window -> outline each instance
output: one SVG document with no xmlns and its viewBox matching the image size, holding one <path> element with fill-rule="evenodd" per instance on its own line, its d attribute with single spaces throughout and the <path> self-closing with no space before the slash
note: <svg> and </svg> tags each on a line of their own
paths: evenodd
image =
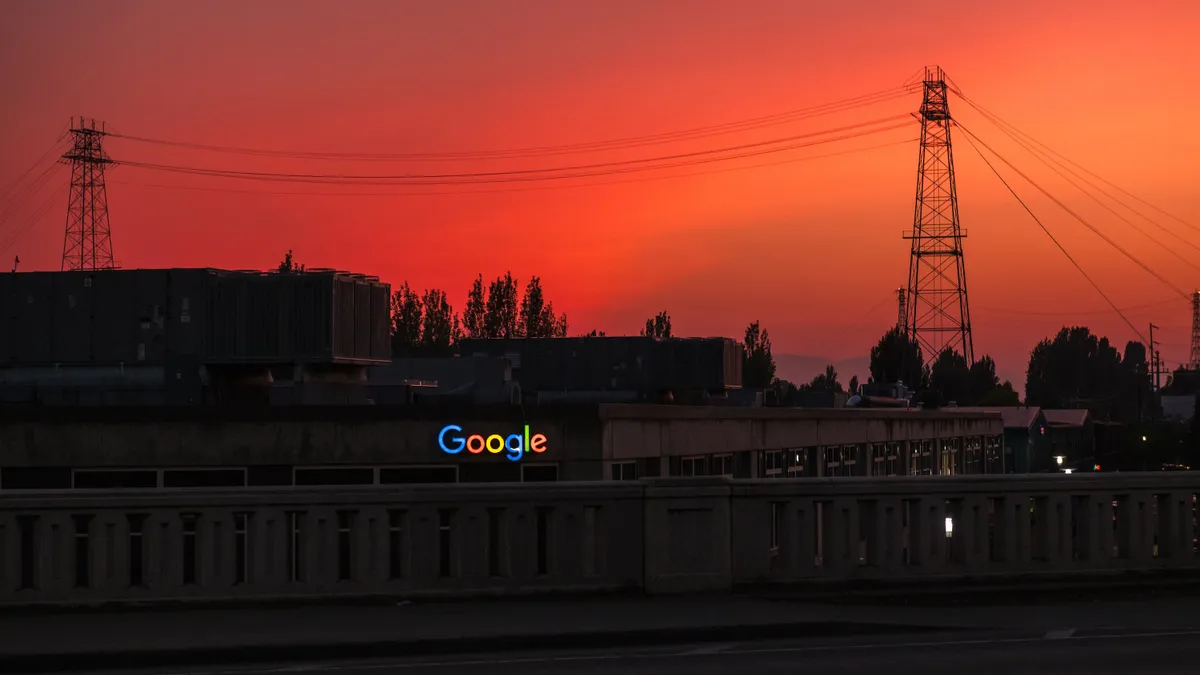
<svg viewBox="0 0 1200 675">
<path fill-rule="evenodd" d="M 934 441 L 926 439 L 922 440 L 918 440 L 910 441 L 910 475 L 916 476 L 925 475 L 933 475 L 934 471 L 934 452 L 933 454 Z"/>
<path fill-rule="evenodd" d="M 553 464 L 521 464 L 521 477 L 523 482 L 554 482 L 558 480 L 558 466 Z"/>
<path fill-rule="evenodd" d="M 423 484 L 454 483 L 458 482 L 458 471 L 456 466 L 430 466 L 396 467 L 381 468 L 379 474 L 379 484 Z"/>
<path fill-rule="evenodd" d="M 0 469 L 0 489 L 7 490 L 47 490 L 70 489 L 72 485 L 71 469 L 65 468 L 9 467 Z"/>
<path fill-rule="evenodd" d="M 795 448 L 787 450 L 784 454 L 786 463 L 786 469 L 787 477 L 791 478 L 806 477 L 811 477 L 815 475 L 815 448 Z"/>
<path fill-rule="evenodd" d="M 73 487 L 77 489 L 116 489 L 120 488 L 129 489 L 151 489 L 159 487 L 159 479 L 158 472 L 153 470 L 74 470 L 73 475 Z"/>
<path fill-rule="evenodd" d="M 732 454 L 720 454 L 711 457 L 711 468 L 710 475 L 732 477 L 734 476 L 734 459 Z"/>
<path fill-rule="evenodd" d="M 707 475 L 706 466 L 707 462 L 705 456 L 693 456 L 689 457 L 680 457 L 680 471 L 679 476 L 703 476 Z"/>
<path fill-rule="evenodd" d="M 375 483 L 375 472 L 373 468 L 367 467 L 358 467 L 346 468 L 341 467 L 337 468 L 294 468 L 294 484 L 298 486 L 343 485 L 369 485 Z"/>
<path fill-rule="evenodd" d="M 761 464 L 760 468 L 761 476 L 766 477 L 782 477 L 784 468 L 784 451 L 765 451 L 761 456 Z"/>
<path fill-rule="evenodd" d="M 186 470 L 163 470 L 163 488 L 201 488 L 242 487 L 247 484 L 245 469 L 190 469 Z"/>
<path fill-rule="evenodd" d="M 610 476 L 612 480 L 637 480 L 638 476 L 636 461 L 629 461 L 625 462 L 615 462 L 610 465 Z"/>
<path fill-rule="evenodd" d="M 824 475 L 828 477 L 843 477 L 856 475 L 857 469 L 857 445 L 837 445 L 835 446 L 828 446 L 823 449 L 825 468 Z"/>
</svg>

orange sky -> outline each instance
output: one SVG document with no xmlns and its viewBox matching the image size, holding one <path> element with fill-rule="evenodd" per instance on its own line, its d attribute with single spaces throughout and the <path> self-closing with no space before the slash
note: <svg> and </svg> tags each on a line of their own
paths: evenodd
<svg viewBox="0 0 1200 675">
<path fill-rule="evenodd" d="M 677 131 L 819 105 L 898 86 L 925 64 L 940 63 L 971 98 L 1082 165 L 1200 228 L 1200 129 L 1196 126 L 1199 6 L 1193 2 L 804 2 L 800 0 L 413 1 L 93 2 L 11 0 L 0 4 L 0 81 L 7 105 L 0 106 L 0 186 L 5 186 L 49 147 L 72 115 L 96 116 L 124 135 L 294 151 L 391 152 L 473 151 L 567 144 Z M 755 169 L 655 180 L 642 179 L 823 154 L 917 137 L 914 128 L 736 162 L 623 176 L 618 184 L 547 189 L 494 185 L 433 189 L 353 188 L 236 181 L 117 167 L 108 174 L 114 249 L 122 266 L 268 267 L 291 247 L 306 264 L 372 272 L 391 282 L 446 288 L 459 309 L 474 274 L 540 275 L 555 306 L 568 311 L 573 334 L 600 327 L 612 334 L 635 332 L 645 317 L 666 308 L 680 334 L 739 336 L 748 320 L 761 319 L 779 351 L 843 358 L 865 354 L 895 315 L 893 289 L 904 283 L 909 259 L 901 231 L 911 227 L 917 146 L 907 145 Z M 958 134 L 955 154 L 977 353 L 993 353 L 1004 376 L 1021 380 L 1030 347 L 1065 322 L 1085 323 L 1123 345 L 1133 334 L 1026 215 Z M 871 107 L 728 136 L 610 153 L 496 161 L 411 163 L 305 161 L 190 151 L 109 139 L 113 158 L 166 164 L 298 173 L 446 173 L 562 166 L 688 152 L 828 129 L 916 110 L 919 94 Z M 1185 291 L 1200 284 L 1200 271 L 1146 239 L 1052 172 L 955 98 L 951 110 L 960 121 L 1109 236 Z M 1015 188 L 1120 307 L 1170 302 L 1175 293 L 1126 259 L 1001 164 Z M 58 269 L 66 199 L 1 255 L 20 254 L 23 269 Z M 1127 313 L 1137 325 L 1159 323 L 1168 361 L 1186 360 L 1190 312 L 1184 300 Z M 1200 252 L 1127 211 L 1126 217 L 1198 266 Z M 1127 199 L 1168 230 L 1199 246 L 1200 233 Z M 0 248 L 24 224 L 20 216 L 0 223 Z M 410 193 L 360 196 L 295 194 L 329 190 Z M 65 168 L 42 195 L 66 186 Z"/>
</svg>

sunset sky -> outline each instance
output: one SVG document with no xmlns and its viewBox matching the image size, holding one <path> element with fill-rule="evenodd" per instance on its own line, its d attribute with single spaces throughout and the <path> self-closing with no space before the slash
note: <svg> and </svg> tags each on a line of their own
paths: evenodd
<svg viewBox="0 0 1200 675">
<path fill-rule="evenodd" d="M 52 145 L 72 116 L 94 117 L 122 135 L 242 148 L 331 153 L 461 153 L 576 144 L 678 132 L 803 109 L 899 87 L 927 64 L 940 64 L 969 98 L 1079 164 L 1191 225 L 1175 220 L 1100 183 L 1154 222 L 1107 201 L 1120 215 L 1167 246 L 1159 246 L 1055 173 L 959 99 L 950 100 L 955 118 L 1099 230 L 1185 292 L 1200 285 L 1200 127 L 1194 122 L 1200 98 L 1199 3 L 1191 1 L 807 2 L 800 0 L 600 0 L 83 1 L 7 0 L 0 4 L 0 193 Z M 275 265 L 289 247 L 306 264 L 374 273 L 393 284 L 445 288 L 459 310 L 474 275 L 540 275 L 551 300 L 569 315 L 571 333 L 635 334 L 646 317 L 667 308 L 678 334 L 740 336 L 749 320 L 762 320 L 778 351 L 841 359 L 864 355 L 896 316 L 895 289 L 905 283 L 916 176 L 918 124 L 901 129 L 732 161 L 569 180 L 425 187 L 333 185 L 237 180 L 118 166 L 107 174 L 114 250 L 123 267 L 203 266 L 258 269 Z M 1042 232 L 958 133 L 954 140 L 976 354 L 992 353 L 1002 374 L 1022 386 L 1029 349 L 1065 323 L 1087 325 L 1122 346 L 1135 335 Z M 830 130 L 916 111 L 921 95 L 916 92 L 872 105 L 734 133 L 600 152 L 446 161 L 321 160 L 202 151 L 110 137 L 105 148 L 117 161 L 295 174 L 458 174 L 572 166 L 684 154 Z M 1189 302 L 1118 252 L 1001 162 L 993 160 L 1020 196 L 1143 333 L 1153 321 L 1170 365 L 1188 359 Z M 58 269 L 62 250 L 68 170 L 63 166 L 14 213 L 0 199 L 0 259 L 21 258 L 21 269 Z"/>
</svg>

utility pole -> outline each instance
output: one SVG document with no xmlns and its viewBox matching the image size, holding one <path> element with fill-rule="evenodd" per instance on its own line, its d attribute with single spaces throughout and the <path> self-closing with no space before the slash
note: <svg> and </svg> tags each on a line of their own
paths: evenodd
<svg viewBox="0 0 1200 675">
<path fill-rule="evenodd" d="M 1154 330 L 1156 327 L 1152 322 L 1149 326 L 1149 354 L 1151 367 L 1152 383 L 1152 391 L 1157 392 L 1159 388 L 1159 381 L 1158 352 L 1154 338 Z"/>
<path fill-rule="evenodd" d="M 73 147 L 61 158 L 72 167 L 62 263 L 61 270 L 98 270 L 114 268 L 104 174 L 105 168 L 113 162 L 103 150 L 102 141 L 106 133 L 103 123 L 98 129 L 95 119 L 87 122 L 81 117 L 77 124 L 72 120 Z"/>
<path fill-rule="evenodd" d="M 911 241 L 905 325 L 908 337 L 918 343 L 931 362 L 945 349 L 959 349 L 969 365 L 974 363 L 973 348 L 962 240 L 967 236 L 960 228 L 950 130 L 953 123 L 948 107 L 948 89 L 944 73 L 939 66 L 925 68 L 922 103 L 918 116 L 922 125 L 913 226 L 904 236 Z"/>
<path fill-rule="evenodd" d="M 905 327 L 906 311 L 906 298 L 907 288 L 897 288 L 897 295 L 898 305 L 897 328 L 901 331 L 903 331 Z"/>
<path fill-rule="evenodd" d="M 1192 370 L 1200 370 L 1200 291 L 1197 291 L 1192 294 L 1192 324 L 1189 367 Z"/>
</svg>

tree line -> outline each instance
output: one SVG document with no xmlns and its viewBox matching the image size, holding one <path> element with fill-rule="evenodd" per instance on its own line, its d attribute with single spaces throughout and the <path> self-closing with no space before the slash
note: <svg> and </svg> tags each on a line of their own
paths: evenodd
<svg viewBox="0 0 1200 675">
<path fill-rule="evenodd" d="M 468 293 L 466 305 L 461 316 L 453 310 L 444 291 L 431 288 L 418 293 L 405 282 L 392 293 L 393 354 L 399 356 L 423 355 L 430 356 L 449 354 L 461 338 L 519 338 L 566 337 L 568 328 L 567 314 L 556 314 L 552 301 L 547 299 L 539 277 L 532 276 L 521 291 L 517 280 L 508 272 L 485 284 L 482 275 L 478 275 Z"/>
<path fill-rule="evenodd" d="M 442 289 L 415 290 L 405 281 L 391 297 L 393 354 L 397 356 L 435 356 L 452 354 L 456 343 L 463 338 L 567 337 L 567 314 L 557 313 L 536 275 L 529 278 L 523 289 L 509 271 L 488 282 L 479 274 L 472 283 L 463 313 L 456 313 Z M 1122 351 L 1084 326 L 1064 327 L 1054 336 L 1040 340 L 1031 351 L 1026 372 L 1024 404 L 1052 408 L 1087 408 L 1096 418 L 1133 424 L 1151 416 L 1154 400 L 1147 349 L 1141 342 L 1129 341 Z M 998 379 L 994 360 L 985 354 L 972 365 L 957 351 L 945 350 L 928 362 L 919 344 L 898 327 L 889 328 L 870 351 L 869 383 L 904 383 L 908 388 L 925 394 L 927 401 L 943 404 L 953 402 L 962 406 L 1010 406 L 1023 404 L 1011 382 Z M 742 336 L 744 388 L 772 390 L 781 402 L 793 401 L 803 392 L 860 394 L 861 387 L 856 376 L 843 385 L 832 363 L 809 381 L 797 384 L 778 378 L 769 333 L 757 320 L 748 324 Z M 659 338 L 673 337 L 670 313 L 664 310 L 647 319 L 639 334 Z M 290 249 L 278 267 L 280 272 L 304 272 L 305 266 L 296 262 Z M 1174 380 L 1181 383 L 1190 370 L 1174 373 Z M 604 331 L 593 330 L 581 336 L 606 336 Z"/>
</svg>

